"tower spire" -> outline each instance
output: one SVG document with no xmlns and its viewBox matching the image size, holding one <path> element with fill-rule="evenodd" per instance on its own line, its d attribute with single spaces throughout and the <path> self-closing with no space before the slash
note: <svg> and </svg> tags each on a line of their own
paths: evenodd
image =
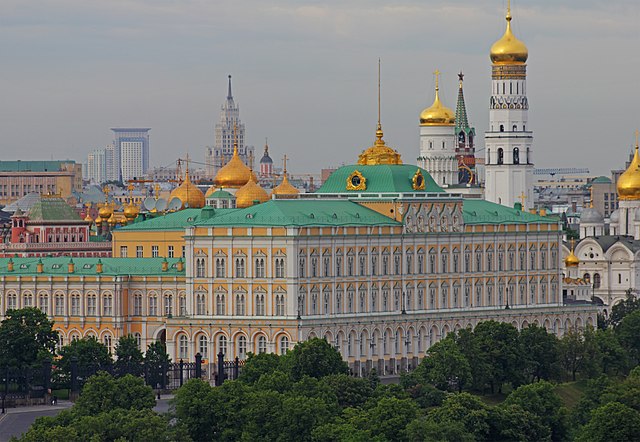
<svg viewBox="0 0 640 442">
<path fill-rule="evenodd" d="M 377 126 L 378 130 L 381 130 L 381 60 L 379 57 L 378 62 L 378 122 Z"/>
<path fill-rule="evenodd" d="M 459 88 L 457 101 L 455 115 L 456 133 L 459 133 L 460 129 L 464 130 L 469 128 L 468 120 L 464 98 L 463 87 L 463 81 L 464 75 L 462 71 L 458 74 L 459 82 Z"/>
<path fill-rule="evenodd" d="M 232 92 L 231 80 L 232 76 L 230 75 L 228 75 L 228 93 L 227 98 L 228 100 L 232 100 L 233 99 Z"/>
<path fill-rule="evenodd" d="M 512 18 L 511 14 L 510 1 L 511 0 L 507 0 L 507 7 L 506 20 L 510 22 Z"/>
</svg>

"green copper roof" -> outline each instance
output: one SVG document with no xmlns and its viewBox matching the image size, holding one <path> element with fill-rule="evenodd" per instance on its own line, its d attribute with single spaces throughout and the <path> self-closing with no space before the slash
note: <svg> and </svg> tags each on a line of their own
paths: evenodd
<svg viewBox="0 0 640 442">
<path fill-rule="evenodd" d="M 294 199 L 290 200 L 272 200 L 243 209 L 239 209 L 195 224 L 199 226 L 333 226 L 393 226 L 402 224 L 386 216 L 382 215 L 375 211 L 348 200 L 305 200 Z"/>
<path fill-rule="evenodd" d="M 230 192 L 220 189 L 218 189 L 207 197 L 207 199 L 211 198 L 212 199 L 233 199 L 234 197 Z"/>
<path fill-rule="evenodd" d="M 82 219 L 64 199 L 55 197 L 40 196 L 33 204 L 28 213 L 29 221 L 44 222 L 67 221 L 82 221 Z"/>
<path fill-rule="evenodd" d="M 611 179 L 605 176 L 601 176 L 596 178 L 591 182 L 594 183 L 604 183 L 609 184 L 612 182 Z"/>
<path fill-rule="evenodd" d="M 0 258 L 0 280 L 3 276 L 12 275 L 37 275 L 37 264 L 40 259 L 44 267 L 42 274 L 49 275 L 96 275 L 96 264 L 100 261 L 103 265 L 103 271 L 101 275 L 109 276 L 128 275 L 148 276 L 153 275 L 166 275 L 177 276 L 184 275 L 184 266 L 182 272 L 178 272 L 176 264 L 180 258 L 167 258 L 169 268 L 167 272 L 162 272 L 162 263 L 166 258 L 73 258 L 74 268 L 74 274 L 68 273 L 69 257 L 41 257 L 43 258 Z M 8 272 L 8 261 L 12 259 L 14 266 L 14 272 Z"/>
<path fill-rule="evenodd" d="M 120 228 L 115 231 L 148 231 L 153 230 L 176 231 L 184 230 L 186 227 L 195 223 L 201 218 L 201 213 L 203 209 L 199 208 L 188 208 L 178 211 L 164 214 L 142 221 L 138 221 L 132 224 Z M 219 216 L 238 209 L 218 209 L 209 208 L 206 210 L 210 211 L 213 209 L 214 217 Z"/>
<path fill-rule="evenodd" d="M 442 188 L 438 186 L 427 171 L 415 165 L 403 164 L 405 165 L 350 165 L 341 167 L 334 172 L 315 193 L 333 194 L 338 193 L 346 194 L 373 193 L 388 193 L 445 192 Z M 366 178 L 366 190 L 362 191 L 351 191 L 346 189 L 348 179 L 355 170 L 359 172 Z M 425 181 L 425 190 L 418 191 L 414 190 L 412 180 L 417 171 L 421 171 Z"/>
<path fill-rule="evenodd" d="M 15 161 L 0 161 L 0 172 L 18 172 L 22 171 L 39 172 L 57 172 L 63 170 L 63 165 L 70 164 L 75 164 L 75 160 L 55 161 L 24 161 L 19 160 Z"/>
<path fill-rule="evenodd" d="M 555 224 L 559 222 L 558 218 L 542 216 L 534 214 L 482 200 L 468 199 L 464 199 L 463 204 L 463 218 L 465 224 L 513 224 L 544 223 Z"/>
</svg>

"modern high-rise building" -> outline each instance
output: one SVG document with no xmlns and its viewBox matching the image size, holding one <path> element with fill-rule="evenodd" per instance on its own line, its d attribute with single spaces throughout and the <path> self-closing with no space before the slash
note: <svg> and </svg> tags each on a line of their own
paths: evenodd
<svg viewBox="0 0 640 442">
<path fill-rule="evenodd" d="M 522 202 L 524 210 L 533 207 L 533 154 L 532 150 L 533 132 L 527 129 L 529 107 L 526 92 L 526 63 L 528 56 L 528 50 L 524 43 L 516 38 L 511 29 L 512 14 L 508 8 L 506 16 L 507 23 L 505 33 L 491 48 L 490 56 L 492 63 L 492 91 L 490 101 L 490 117 L 489 128 L 485 135 L 486 160 L 485 165 L 485 196 L 488 201 L 512 207 L 517 202 Z"/>
<path fill-rule="evenodd" d="M 84 175 L 85 179 L 89 180 L 92 184 L 99 184 L 107 181 L 106 176 L 107 169 L 106 156 L 106 149 L 97 149 L 90 153 L 87 158 L 86 172 Z"/>
<path fill-rule="evenodd" d="M 149 133 L 150 128 L 110 128 L 114 133 L 114 163 L 118 164 L 116 160 L 119 157 L 119 178 L 124 181 L 141 177 L 145 175 L 149 167 Z"/>
<path fill-rule="evenodd" d="M 245 126 L 241 121 L 239 117 L 239 108 L 234 101 L 232 93 L 231 80 L 231 74 L 228 77 L 228 93 L 225 101 L 221 108 L 220 118 L 219 122 L 215 125 L 215 147 L 207 147 L 205 158 L 207 174 L 208 178 L 213 178 L 221 167 L 229 161 L 233 155 L 234 149 L 234 142 L 237 136 L 238 155 L 243 162 L 253 169 L 254 147 L 245 145 Z"/>
</svg>

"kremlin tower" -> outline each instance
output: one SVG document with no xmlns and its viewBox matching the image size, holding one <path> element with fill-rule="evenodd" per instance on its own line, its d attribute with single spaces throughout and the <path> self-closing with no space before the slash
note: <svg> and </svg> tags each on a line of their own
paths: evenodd
<svg viewBox="0 0 640 442">
<path fill-rule="evenodd" d="M 527 130 L 528 124 L 528 100 L 526 94 L 526 63 L 528 56 L 528 50 L 524 43 L 517 39 L 512 32 L 511 27 L 512 15 L 508 4 L 506 19 L 506 29 L 503 36 L 491 47 L 490 57 L 492 62 L 492 91 L 490 101 L 490 115 L 489 128 L 485 135 L 485 198 L 489 201 L 511 207 L 517 202 L 521 202 L 525 210 L 533 207 L 533 154 L 532 150 L 533 134 L 531 130 Z"/>
</svg>

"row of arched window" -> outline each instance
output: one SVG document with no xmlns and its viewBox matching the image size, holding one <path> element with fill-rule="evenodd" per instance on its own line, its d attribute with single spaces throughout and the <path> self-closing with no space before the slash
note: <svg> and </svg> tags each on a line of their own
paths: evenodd
<svg viewBox="0 0 640 442">
<path fill-rule="evenodd" d="M 250 348 L 247 336 L 241 333 L 236 336 L 232 345 L 227 336 L 222 334 L 218 335 L 212 343 L 207 336 L 203 334 L 197 335 L 193 344 L 193 350 L 186 334 L 180 333 L 176 339 L 176 359 L 187 360 L 193 358 L 199 352 L 203 359 L 207 359 L 216 360 L 218 352 L 222 352 L 225 356 L 225 360 L 231 360 L 237 356 L 241 360 L 247 357 L 248 352 L 259 354 L 270 351 L 268 339 L 265 335 L 261 334 L 254 338 L 253 348 Z M 280 354 L 284 354 L 289 350 L 290 342 L 289 337 L 285 335 L 281 335 L 275 338 L 273 351 Z"/>
</svg>

